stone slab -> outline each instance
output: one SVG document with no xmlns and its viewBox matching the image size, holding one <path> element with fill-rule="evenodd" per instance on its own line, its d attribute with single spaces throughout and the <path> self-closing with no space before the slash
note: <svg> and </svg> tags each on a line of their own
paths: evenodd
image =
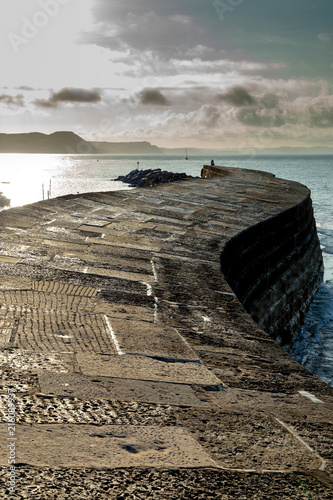
<svg viewBox="0 0 333 500">
<path fill-rule="evenodd" d="M 33 283 L 31 279 L 22 277 L 20 276 L 10 276 L 1 275 L 0 278 L 0 290 L 25 290 L 32 289 L 32 283 Z"/>
<path fill-rule="evenodd" d="M 124 320 L 131 320 L 140 321 L 153 322 L 154 318 L 154 307 L 147 307 L 124 304 L 119 304 L 110 302 L 102 301 L 98 301 L 93 312 L 107 315 L 112 322 L 112 318 L 116 318 Z"/>
<path fill-rule="evenodd" d="M 159 224 L 154 226 L 155 231 L 158 231 L 165 232 L 173 234 L 178 234 L 182 235 L 185 234 L 186 230 L 178 225 L 164 224 L 160 221 Z"/>
<path fill-rule="evenodd" d="M 97 276 L 114 278 L 119 279 L 133 281 L 146 282 L 150 283 L 154 281 L 154 275 L 143 274 L 131 272 L 121 271 L 107 268 L 87 267 L 85 270 L 85 274 L 89 274 Z"/>
<path fill-rule="evenodd" d="M 174 218 L 166 216 L 162 214 L 157 214 L 159 215 L 155 215 L 150 219 L 152 224 L 154 224 L 154 228 L 157 224 L 163 224 L 161 225 L 167 224 L 173 226 L 171 227 L 176 227 L 181 228 L 185 230 L 187 229 L 187 227 L 192 225 L 192 222 L 187 220 Z"/>
<path fill-rule="evenodd" d="M 194 360 L 198 360 L 199 358 L 191 347 L 183 341 L 179 334 L 172 328 L 166 326 L 161 323 L 155 323 L 153 324 L 141 321 L 141 322 L 129 320 L 124 322 L 118 319 L 111 319 L 111 325 L 115 336 L 123 353 L 141 354 L 171 358 Z"/>
<path fill-rule="evenodd" d="M 114 426 L 110 425 L 98 427 L 91 425 L 55 425 L 16 425 L 16 463 L 25 463 L 33 466 L 111 468 L 147 466 L 148 467 L 214 467 L 215 463 L 193 438 L 192 438 L 180 427 L 128 426 Z M 7 439 L 1 439 L 0 444 L 0 465 L 8 466 L 9 449 Z M 6 436 L 8 432 L 7 425 L 1 424 L 0 431 L 2 436 Z"/>
<path fill-rule="evenodd" d="M 84 224 L 76 228 L 79 229 L 77 230 L 84 231 L 90 233 L 104 234 L 105 232 L 104 228 L 105 227 L 92 225 Z"/>
<path fill-rule="evenodd" d="M 16 264 L 22 260 L 21 258 L 13 257 L 12 256 L 0 255 L 0 262 L 12 264 Z"/>
<path fill-rule="evenodd" d="M 206 406 L 211 403 L 203 393 L 196 393 L 189 385 L 185 385 L 163 382 L 145 381 L 132 379 L 89 376 L 78 373 L 65 374 L 61 373 L 57 374 L 44 372 L 40 372 L 38 378 L 41 392 L 48 395 L 67 396 L 78 398 L 91 399 L 99 399 L 130 402 L 134 401 L 158 404 L 178 406 Z"/>
<path fill-rule="evenodd" d="M 104 207 L 100 209 L 94 210 L 94 216 L 96 213 L 96 216 L 106 217 L 108 219 L 113 219 L 123 215 L 124 211 L 119 211 L 119 208 L 117 207 L 113 207 L 109 205 L 108 206 L 104 208 Z"/>
<path fill-rule="evenodd" d="M 24 221 L 23 219 L 17 218 L 11 218 L 6 225 L 9 227 L 13 228 L 17 228 L 23 230 L 28 230 L 32 228 L 35 224 L 34 224 L 29 221 Z"/>
<path fill-rule="evenodd" d="M 110 222 L 111 221 L 100 218 L 95 218 L 97 219 L 85 220 L 84 224 L 83 224 L 77 228 L 80 229 L 85 229 L 94 227 L 97 228 L 102 228 L 110 223 Z"/>
<path fill-rule="evenodd" d="M 219 466 L 235 469 L 251 469 L 259 472 L 268 471 L 275 472 L 279 471 L 298 472 L 305 469 L 315 470 L 321 466 L 322 462 L 319 456 L 308 448 L 306 444 L 297 438 L 297 433 L 293 432 L 292 426 L 284 427 L 283 422 L 265 415 L 260 415 L 247 410 L 243 412 L 236 409 L 228 412 L 225 408 L 218 409 L 213 407 L 205 409 L 195 408 L 177 408 L 177 419 L 200 443 L 204 448 L 216 461 Z"/>
<path fill-rule="evenodd" d="M 148 273 L 151 272 L 152 268 L 150 261 L 148 259 L 146 262 L 142 260 L 138 261 L 133 259 L 132 255 L 130 254 L 128 259 L 116 256 L 114 252 L 112 254 L 103 252 L 103 258 L 100 252 L 96 252 L 96 248 L 94 253 L 86 253 L 82 250 L 83 251 L 77 251 L 63 252 L 62 256 L 66 258 L 79 260 L 91 263 L 97 262 L 100 267 L 105 261 L 111 266 L 118 269 L 126 269 L 127 272 L 131 272 L 136 273 L 138 269 L 148 271 Z M 122 249 L 118 249 L 121 251 Z"/>
<path fill-rule="evenodd" d="M 161 247 L 162 243 L 158 243 L 151 241 L 141 242 L 143 241 L 132 239 L 126 239 L 125 237 L 121 237 L 119 240 L 115 239 L 112 240 L 105 238 L 106 239 L 94 238 L 89 237 L 87 242 L 99 245 L 104 245 L 112 247 L 121 247 L 142 250 L 155 251 L 159 251 Z"/>
<path fill-rule="evenodd" d="M 322 422 L 333 423 L 333 405 L 330 397 L 320 396 L 324 404 L 318 404 L 306 399 L 299 394 L 272 393 L 268 392 L 252 391 L 231 388 L 227 388 L 220 392 L 211 392 L 208 397 L 221 408 L 229 411 L 236 407 L 238 411 L 251 412 L 256 412 L 267 415 L 271 415 L 285 421 Z"/>
<path fill-rule="evenodd" d="M 97 205 L 98 201 L 93 200 L 79 196 L 77 198 L 73 198 L 65 201 L 65 202 L 70 209 L 76 209 L 76 207 L 79 207 L 87 212 L 89 209 L 93 209 L 99 206 L 100 205 Z"/>
<path fill-rule="evenodd" d="M 87 375 L 113 377 L 118 377 L 141 380 L 148 380 L 170 382 L 185 384 L 212 385 L 221 385 L 221 381 L 210 371 L 204 366 L 198 363 L 192 362 L 181 363 L 177 362 L 167 362 L 149 358 L 144 356 L 135 356 L 131 355 L 117 356 L 110 356 L 82 353 L 77 353 L 76 358 L 81 372 Z"/>
<path fill-rule="evenodd" d="M 115 231 L 123 231 L 127 233 L 132 233 L 142 229 L 151 229 L 156 226 L 156 223 L 152 224 L 153 223 L 137 220 L 139 221 L 132 220 L 125 217 L 121 217 L 121 218 L 111 222 L 108 225 L 105 232 L 111 234 Z"/>
</svg>

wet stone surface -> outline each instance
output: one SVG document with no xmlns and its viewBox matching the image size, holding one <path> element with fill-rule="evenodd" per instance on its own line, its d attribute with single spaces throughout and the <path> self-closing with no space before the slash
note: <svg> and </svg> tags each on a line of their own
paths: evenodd
<svg viewBox="0 0 333 500">
<path fill-rule="evenodd" d="M 189 179 L 148 188 L 115 192 L 71 195 L 0 213 L 1 238 L 0 247 L 0 433 L 7 438 L 9 391 L 15 394 L 15 431 L 17 439 L 16 498 L 169 499 L 326 499 L 332 498 L 332 389 L 299 366 L 250 318 L 220 271 L 220 254 L 226 242 L 240 231 L 293 207 L 309 194 L 306 188 L 267 175 L 230 169 L 224 177 L 213 179 Z M 4 438 L 0 453 L 1 497 L 7 497 L 8 452 Z"/>
</svg>

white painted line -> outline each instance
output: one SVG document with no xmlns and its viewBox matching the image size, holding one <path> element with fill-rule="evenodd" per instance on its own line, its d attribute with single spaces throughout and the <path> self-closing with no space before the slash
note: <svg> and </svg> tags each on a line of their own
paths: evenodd
<svg viewBox="0 0 333 500">
<path fill-rule="evenodd" d="M 316 403 L 323 403 L 323 401 L 322 401 L 312 394 L 306 391 L 302 390 L 303 391 L 299 391 L 299 394 L 308 398 L 313 402 Z"/>
<path fill-rule="evenodd" d="M 196 353 L 193 349 L 192 347 L 186 339 L 187 338 L 184 338 L 178 330 L 177 328 L 173 328 L 176 332 L 185 345 L 193 352 L 195 358 L 197 358 L 197 361 L 195 360 L 192 361 L 198 363 L 201 365 L 203 364 L 201 360 L 198 357 Z"/>
<path fill-rule="evenodd" d="M 158 277 L 155 264 L 152 259 L 150 260 L 152 267 L 153 273 L 155 281 L 156 282 L 158 282 Z"/>
<path fill-rule="evenodd" d="M 289 432 L 299 441 L 301 442 L 304 447 L 305 447 L 321 461 L 321 463 L 319 467 L 319 470 L 324 471 L 326 470 L 327 464 L 325 460 L 312 448 L 296 433 L 294 429 L 286 424 L 282 421 L 277 418 L 274 419 L 281 425 Z M 301 392 L 305 392 L 307 391 L 303 391 Z"/>
<path fill-rule="evenodd" d="M 235 297 L 237 296 L 233 293 L 220 291 L 214 291 L 217 293 L 223 295 L 232 296 L 230 297 Z"/>
<path fill-rule="evenodd" d="M 158 315 L 158 299 L 155 295 L 154 299 L 155 297 L 154 310 L 154 323 L 157 323 Z"/>
<path fill-rule="evenodd" d="M 156 323 L 157 323 L 158 307 L 158 299 L 155 295 L 154 300 L 154 317 L 153 322 Z M 145 282 L 141 282 L 146 285 L 147 289 L 147 296 L 149 297 L 153 295 L 153 290 L 152 286 L 149 283 Z"/>
<path fill-rule="evenodd" d="M 117 339 L 115 334 L 113 330 L 110 322 L 107 316 L 105 315 L 103 315 L 109 331 L 109 333 L 112 339 L 117 352 L 120 355 L 124 355 L 120 347 Z"/>
</svg>

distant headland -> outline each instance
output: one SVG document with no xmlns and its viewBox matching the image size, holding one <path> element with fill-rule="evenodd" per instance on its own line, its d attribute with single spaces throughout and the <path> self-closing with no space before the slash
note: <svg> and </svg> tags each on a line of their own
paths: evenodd
<svg viewBox="0 0 333 500">
<path fill-rule="evenodd" d="M 0 153 L 64 154 L 140 154 L 144 155 L 151 154 L 163 154 L 162 150 L 146 141 L 140 142 L 90 142 L 85 140 L 76 134 L 70 131 L 60 131 L 47 135 L 39 132 L 16 134 L 8 134 L 0 133 Z"/>
<path fill-rule="evenodd" d="M 149 141 L 129 142 L 104 142 L 88 141 L 76 134 L 70 131 L 58 131 L 48 135 L 37 132 L 13 134 L 0 133 L 0 153 L 62 154 L 98 154 L 121 155 L 168 155 L 185 157 L 185 148 L 164 148 L 153 145 Z M 333 155 L 333 148 L 329 147 L 318 146 L 316 147 L 297 147 L 251 148 L 227 149 L 219 150 L 212 148 L 186 148 L 189 157 L 208 156 L 225 156 L 254 156 L 261 155 L 274 156 L 305 155 Z"/>
</svg>

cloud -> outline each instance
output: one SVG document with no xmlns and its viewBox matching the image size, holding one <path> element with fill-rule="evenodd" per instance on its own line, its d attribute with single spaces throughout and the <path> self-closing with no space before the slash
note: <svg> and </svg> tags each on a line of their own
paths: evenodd
<svg viewBox="0 0 333 500">
<path fill-rule="evenodd" d="M 295 46 L 299 45 L 296 41 L 290 38 L 285 38 L 277 36 L 270 35 L 266 35 L 263 37 L 263 41 L 266 43 L 276 44 L 287 45 L 291 45 Z"/>
<path fill-rule="evenodd" d="M 24 107 L 24 98 L 22 94 L 16 95 L 17 96 L 12 96 L 7 94 L 3 94 L 1 95 L 0 96 L 0 103 L 4 103 L 6 105 L 10 107 Z"/>
<path fill-rule="evenodd" d="M 101 93 L 97 90 L 90 90 L 74 88 L 64 88 L 58 92 L 52 93 L 49 99 L 37 99 L 33 102 L 36 106 L 44 108 L 56 108 L 60 103 L 81 104 L 94 104 L 101 101 Z"/>
<path fill-rule="evenodd" d="M 24 85 L 21 86 L 19 86 L 18 89 L 20 90 L 27 91 L 31 91 L 36 90 L 32 88 L 32 87 Z"/>
<path fill-rule="evenodd" d="M 267 109 L 272 109 L 278 106 L 279 100 L 279 96 L 273 93 L 267 93 L 263 95 L 260 101 L 263 107 L 264 107 Z"/>
<path fill-rule="evenodd" d="M 233 60 L 249 59 L 249 53 L 235 48 L 234 44 L 226 37 L 221 36 L 221 32 L 212 28 L 212 24 L 209 20 L 216 24 L 215 11 L 213 5 L 206 6 L 202 0 L 191 2 L 175 0 L 162 1 L 158 0 L 142 0 L 138 3 L 131 0 L 99 0 L 94 9 L 95 24 L 87 31 L 81 34 L 81 42 L 85 44 L 94 44 L 113 51 L 127 52 L 127 64 L 131 65 L 142 53 L 147 52 L 157 55 L 164 63 L 172 59 L 186 60 L 190 61 L 193 57 L 193 51 L 204 60 L 211 61 L 219 60 L 225 51 L 233 54 Z"/>
<path fill-rule="evenodd" d="M 168 106 L 170 103 L 160 91 L 155 89 L 144 89 L 139 95 L 141 104 L 148 105 Z"/>
<path fill-rule="evenodd" d="M 319 40 L 325 43 L 327 43 L 331 41 L 331 39 L 329 35 L 325 33 L 321 33 L 317 35 Z"/>
<path fill-rule="evenodd" d="M 281 117 L 279 112 L 273 112 L 266 113 L 261 110 L 257 109 L 247 108 L 239 110 L 237 116 L 238 120 L 242 123 L 254 127 L 280 127 L 284 125 L 285 121 Z"/>
<path fill-rule="evenodd" d="M 223 94 L 218 94 L 218 99 L 225 101 L 230 104 L 236 107 L 251 106 L 256 104 L 256 100 L 250 95 L 246 89 L 240 86 L 234 86 L 227 92 Z"/>
<path fill-rule="evenodd" d="M 311 127 L 320 128 L 328 128 L 333 127 L 333 106 L 327 107 L 321 106 L 319 107 L 310 107 L 308 111 L 309 114 L 310 124 Z"/>
</svg>

